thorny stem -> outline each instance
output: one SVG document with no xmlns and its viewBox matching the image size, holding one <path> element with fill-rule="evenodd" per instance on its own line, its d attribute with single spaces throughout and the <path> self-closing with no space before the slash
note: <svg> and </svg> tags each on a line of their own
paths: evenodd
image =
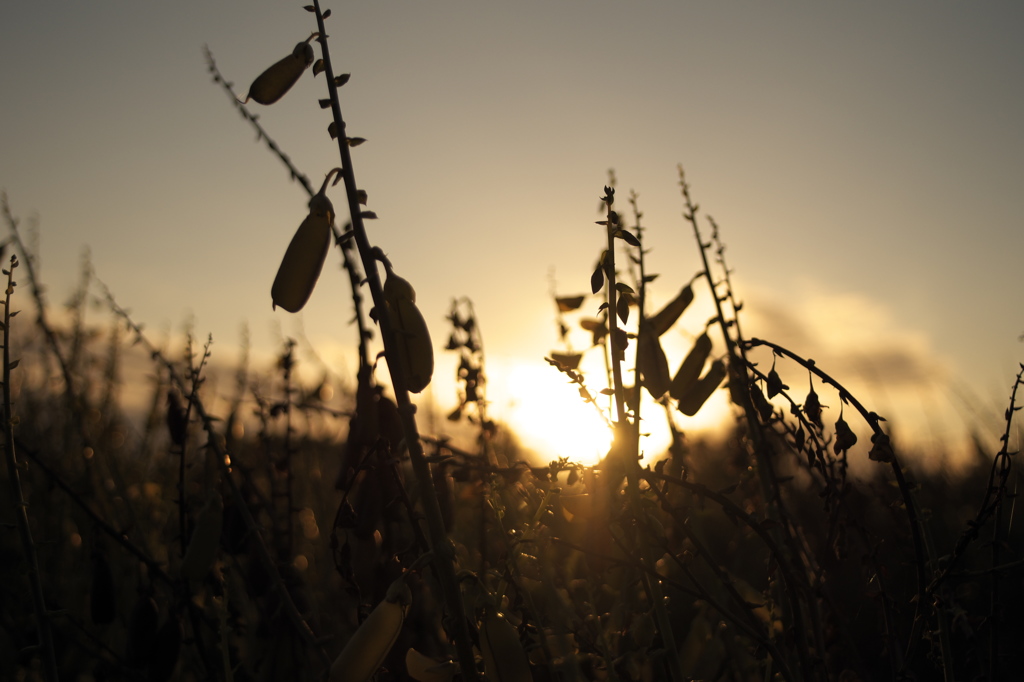
<svg viewBox="0 0 1024 682">
<path fill-rule="evenodd" d="M 991 567 L 999 566 L 1001 558 L 1003 501 L 1005 497 L 1006 484 L 1011 468 L 1011 454 L 1008 449 L 1013 417 L 1014 413 L 1022 408 L 1015 406 L 1017 389 L 1021 385 L 1024 374 L 1024 363 L 1022 363 L 1011 393 L 1009 405 L 1005 413 L 1006 429 L 1001 437 L 1002 447 L 997 455 L 990 476 L 987 497 L 994 493 L 995 516 L 993 526 L 993 536 L 991 546 Z M 993 570 L 991 577 L 989 620 L 989 664 L 988 677 L 990 682 L 999 679 L 999 613 L 1001 609 L 999 584 L 1000 574 Z M 998 483 L 993 481 L 998 467 Z"/>
<path fill-rule="evenodd" d="M 319 0 L 313 0 L 325 73 L 327 81 L 353 232 L 370 290 L 383 339 L 397 405 L 408 451 L 420 487 L 428 529 L 428 536 L 435 559 L 433 563 L 453 630 L 452 634 L 464 679 L 474 681 L 478 679 L 464 606 L 453 566 L 454 549 L 448 539 L 415 420 L 415 407 L 409 397 L 407 377 L 403 375 L 401 363 L 390 361 L 396 353 L 395 332 L 383 293 L 377 265 L 364 225 L 349 147 L 330 55 L 324 19 Z"/>
<path fill-rule="evenodd" d="M 17 312 L 11 313 L 11 300 L 16 284 L 13 279 L 13 271 L 19 264 L 17 256 L 11 255 L 9 270 L 4 270 L 7 280 L 4 304 L 3 343 L 3 413 L 5 442 L 4 450 L 21 543 L 27 565 L 44 675 L 47 682 L 58 682 L 58 676 L 51 625 L 44 597 L 37 555 L 28 516 L 28 504 L 24 496 L 21 484 L 15 447 L 14 427 L 16 422 L 12 407 L 11 384 L 11 370 L 19 364 L 10 358 L 10 329 L 11 319 Z"/>
<path fill-rule="evenodd" d="M 748 430 L 760 474 L 758 478 L 765 502 L 767 514 L 785 528 L 784 515 L 777 487 L 772 486 L 775 478 L 769 455 L 769 447 L 760 428 L 757 413 L 752 403 L 744 375 L 744 384 L 737 391 L 748 426 Z M 704 267 L 703 272 L 713 298 L 717 315 L 715 319 L 719 324 L 728 350 L 730 382 L 737 376 L 741 365 L 742 351 L 732 337 L 722 304 L 723 298 L 719 296 L 707 256 L 707 250 L 711 244 L 704 244 L 697 218 L 698 206 L 692 200 L 681 164 L 678 168 L 680 178 L 679 182 L 686 209 L 683 217 L 691 224 Z M 803 680 L 808 681 L 816 678 L 811 661 L 802 606 L 797 589 L 786 590 L 789 603 L 793 629 L 796 635 Z M 801 573 L 800 592 L 806 594 L 810 593 L 805 575 Z M 771 533 L 779 536 L 779 540 L 788 540 L 776 527 Z"/>
</svg>

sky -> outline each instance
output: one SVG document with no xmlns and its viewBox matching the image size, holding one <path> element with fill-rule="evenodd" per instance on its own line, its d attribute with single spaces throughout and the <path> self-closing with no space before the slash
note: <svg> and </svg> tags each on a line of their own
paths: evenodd
<svg viewBox="0 0 1024 682">
<path fill-rule="evenodd" d="M 612 167 L 621 197 L 638 192 L 653 273 L 652 310 L 669 300 L 701 267 L 679 194 L 677 164 L 683 164 L 695 200 L 720 226 L 748 334 L 776 340 L 865 392 L 864 401 L 937 448 L 972 424 L 994 434 L 1024 352 L 1021 257 L 1024 252 L 1024 7 L 1013 2 L 608 2 L 392 2 L 332 4 L 328 28 L 335 71 L 353 74 L 340 96 L 349 134 L 369 141 L 352 151 L 355 174 L 379 220 L 370 223 L 370 238 L 413 285 L 438 350 L 433 396 L 443 406 L 454 402 L 454 357 L 444 352 L 448 307 L 455 296 L 472 298 L 484 336 L 493 413 L 534 434 L 536 448 L 559 428 L 550 415 L 579 408 L 574 391 L 542 358 L 559 347 L 552 294 L 584 294 L 604 237 L 596 208 Z M 238 92 L 316 28 L 301 3 L 182 0 L 174 3 L 98 0 L 87 3 L 6 2 L 0 12 L 0 183 L 16 216 L 38 216 L 40 263 L 52 306 L 61 304 L 74 290 L 83 248 L 119 303 L 150 329 L 180 332 L 190 320 L 199 338 L 213 334 L 215 359 L 236 362 L 243 324 L 248 327 L 255 358 L 268 362 L 285 337 L 300 337 L 309 363 L 312 351 L 340 375 L 353 374 L 355 337 L 347 284 L 333 252 L 309 303 L 299 315 L 271 310 L 270 287 L 285 248 L 306 213 L 306 196 L 208 76 L 202 50 L 205 44 Z M 339 162 L 317 99 L 325 97 L 325 80 L 309 71 L 277 105 L 252 107 L 268 132 L 315 185 Z M 697 303 L 663 339 L 673 369 L 705 324 L 711 293 L 696 285 Z M 345 205 L 341 187 L 329 193 L 337 207 Z"/>
</svg>

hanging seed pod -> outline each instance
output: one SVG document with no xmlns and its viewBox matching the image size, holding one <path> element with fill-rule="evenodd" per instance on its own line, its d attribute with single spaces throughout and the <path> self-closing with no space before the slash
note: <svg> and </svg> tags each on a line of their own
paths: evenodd
<svg viewBox="0 0 1024 682">
<path fill-rule="evenodd" d="M 767 388 L 768 398 L 770 399 L 776 396 L 783 390 L 789 389 L 789 386 L 784 384 L 781 378 L 775 369 L 773 361 L 773 365 L 767 377 Z"/>
<path fill-rule="evenodd" d="M 857 441 L 857 437 L 845 420 L 840 416 L 835 425 L 835 440 L 833 446 L 834 453 L 838 455 L 842 451 L 848 450 L 855 445 Z"/>
<path fill-rule="evenodd" d="M 726 377 L 727 372 L 725 363 L 721 360 L 715 360 L 706 374 L 697 381 L 679 400 L 678 410 L 688 416 L 694 416 Z"/>
<path fill-rule="evenodd" d="M 152 652 L 156 638 L 159 614 L 156 602 L 148 594 L 142 594 L 132 611 L 127 628 L 125 661 L 130 667 L 140 668 L 146 665 Z"/>
<path fill-rule="evenodd" d="M 674 324 L 689 305 L 694 300 L 694 294 L 691 286 L 688 283 L 680 292 L 677 296 L 655 315 L 649 318 L 651 328 L 657 336 L 661 336 Z"/>
<path fill-rule="evenodd" d="M 147 667 L 148 678 L 149 682 L 168 682 L 175 670 L 180 652 L 183 634 L 180 620 L 177 614 L 172 612 L 157 633 Z"/>
<path fill-rule="evenodd" d="M 200 511 L 196 519 L 191 539 L 182 562 L 180 571 L 182 578 L 192 581 L 203 580 L 213 563 L 220 544 L 224 515 L 223 502 L 219 494 L 214 494 L 206 503 Z"/>
<path fill-rule="evenodd" d="M 530 671 L 529 662 L 516 628 L 501 615 L 490 609 L 480 628 L 480 648 L 483 654 L 486 676 L 490 682 L 532 682 L 533 678 Z"/>
<path fill-rule="evenodd" d="M 305 70 L 313 63 L 314 51 L 309 41 L 318 34 L 313 34 L 307 40 L 297 44 L 291 54 L 280 60 L 267 69 L 256 78 L 251 85 L 243 105 L 251 99 L 260 104 L 269 105 L 278 101 L 297 81 Z"/>
<path fill-rule="evenodd" d="M 803 410 L 809 420 L 821 429 L 823 426 L 821 417 L 822 411 L 822 406 L 817 394 L 812 387 L 803 405 Z"/>
<path fill-rule="evenodd" d="M 113 622 L 116 614 L 116 593 L 112 570 L 104 553 L 98 550 L 93 553 L 93 572 L 90 590 L 90 616 L 93 623 L 97 625 L 104 625 Z"/>
<path fill-rule="evenodd" d="M 382 289 L 391 320 L 395 338 L 394 358 L 388 358 L 400 366 L 407 382 L 408 391 L 419 393 L 430 383 L 434 365 L 433 348 L 426 323 L 415 303 L 415 291 L 408 281 L 394 274 L 389 264 L 385 263 L 388 276 Z"/>
<path fill-rule="evenodd" d="M 705 331 L 697 340 L 672 380 L 669 391 L 671 397 L 678 400 L 691 389 L 698 379 L 705 363 L 712 349 L 712 344 L 709 336 Z"/>
<path fill-rule="evenodd" d="M 272 308 L 279 306 L 290 312 L 295 313 L 302 309 L 308 300 L 317 281 L 330 247 L 331 227 L 334 217 L 333 205 L 325 195 L 326 187 L 333 174 L 340 173 L 340 169 L 333 169 L 326 177 L 320 191 L 309 201 L 309 213 L 296 232 L 287 249 L 272 286 Z"/>
<path fill-rule="evenodd" d="M 659 399 L 669 390 L 672 380 L 668 366 L 667 359 L 655 330 L 647 320 L 642 320 L 638 340 L 639 364 L 638 369 L 640 373 L 642 384 L 655 400 Z"/>
<path fill-rule="evenodd" d="M 408 607 L 412 599 L 411 590 L 401 577 L 389 587 L 386 598 L 377 605 L 367 618 L 354 633 L 332 665 L 330 671 L 329 682 L 365 682 L 379 669 L 395 642 L 401 630 Z"/>
<path fill-rule="evenodd" d="M 872 435 L 871 439 L 872 447 L 869 452 L 869 460 L 885 463 L 892 462 L 895 456 L 892 446 L 890 437 L 887 434 L 879 432 Z"/>
</svg>

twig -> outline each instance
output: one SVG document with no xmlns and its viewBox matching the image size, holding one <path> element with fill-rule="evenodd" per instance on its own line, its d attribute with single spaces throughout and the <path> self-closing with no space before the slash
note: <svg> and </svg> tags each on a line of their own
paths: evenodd
<svg viewBox="0 0 1024 682">
<path fill-rule="evenodd" d="M 13 403 L 11 393 L 11 372 L 18 364 L 17 360 L 12 361 L 10 355 L 10 330 L 11 320 L 17 313 L 11 311 L 11 299 L 16 285 L 12 274 L 19 263 L 16 255 L 11 255 L 9 270 L 2 270 L 7 277 L 4 305 L 3 340 L 3 412 L 5 443 L 4 450 L 21 544 L 27 565 L 44 675 L 47 682 L 59 682 L 50 620 L 44 597 L 37 553 L 28 518 L 28 504 L 23 493 L 16 454 L 14 430 L 17 420 L 13 412 Z"/>
</svg>

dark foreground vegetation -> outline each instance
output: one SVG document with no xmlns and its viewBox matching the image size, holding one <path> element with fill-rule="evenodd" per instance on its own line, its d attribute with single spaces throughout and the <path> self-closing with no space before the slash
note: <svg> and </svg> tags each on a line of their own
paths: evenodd
<svg viewBox="0 0 1024 682">
<path fill-rule="evenodd" d="M 591 293 L 604 303 L 582 323 L 605 360 L 606 377 L 581 376 L 578 353 L 561 352 L 548 359 L 604 417 L 615 439 L 606 457 L 593 468 L 562 459 L 543 466 L 522 459 L 512 436 L 488 416 L 482 341 L 471 305 L 453 303 L 447 352 L 459 354 L 460 407 L 448 418 L 473 436 L 456 439 L 424 434 L 411 398 L 432 380 L 433 348 L 412 287 L 368 237 L 362 222 L 375 219 L 356 183 L 350 150 L 365 140 L 347 136 L 338 91 L 349 78 L 332 70 L 321 8 L 315 4 L 315 33 L 251 83 L 249 98 L 271 105 L 308 69 L 323 76 L 340 162 L 317 191 L 240 102 L 235 104 L 311 196 L 310 206 L 273 282 L 273 304 L 293 312 L 304 307 L 332 243 L 349 272 L 360 363 L 357 377 L 308 385 L 297 378 L 294 343 L 286 344 L 275 368 L 239 366 L 234 377 L 210 374 L 211 346 L 189 338 L 183 350 L 156 345 L 88 270 L 60 325 L 48 311 L 15 215 L 3 204 L 13 257 L 4 260 L 3 385 L 5 480 L 0 499 L 0 680 L 48 680 L 515 680 L 1012 680 L 1024 669 L 1024 562 L 1021 523 L 1013 523 L 1019 375 L 1009 378 L 1004 435 L 994 442 L 978 441 L 975 461 L 955 476 L 928 472 L 891 440 L 886 422 L 814 361 L 768 341 L 745 337 L 717 225 L 700 214 L 680 170 L 684 226 L 693 233 L 701 264 L 697 273 L 646 272 L 646 231 L 635 194 L 622 203 L 611 181 L 604 191 Z M 686 437 L 685 423 L 716 390 L 728 390 L 736 418 L 729 440 L 713 448 Z M 697 331 L 686 358 L 667 358 L 658 338 L 682 318 L 695 295 L 708 296 L 716 307 L 712 319 L 688 321 Z M 669 452 L 641 455 L 641 424 L 665 418 L 674 436 Z M 326 191 L 344 181 L 349 223 L 341 229 Z M 647 288 L 658 285 L 680 293 L 662 310 L 646 311 Z M 149 412 L 129 419 L 124 393 L 145 393 Z M 103 330 L 85 321 L 93 300 L 112 315 Z M 872 476 L 855 479 L 848 474 L 852 459 L 872 460 Z M 580 310 L 586 296 L 557 298 L 562 312 Z M 215 83 L 231 91 L 210 57 Z"/>
</svg>

